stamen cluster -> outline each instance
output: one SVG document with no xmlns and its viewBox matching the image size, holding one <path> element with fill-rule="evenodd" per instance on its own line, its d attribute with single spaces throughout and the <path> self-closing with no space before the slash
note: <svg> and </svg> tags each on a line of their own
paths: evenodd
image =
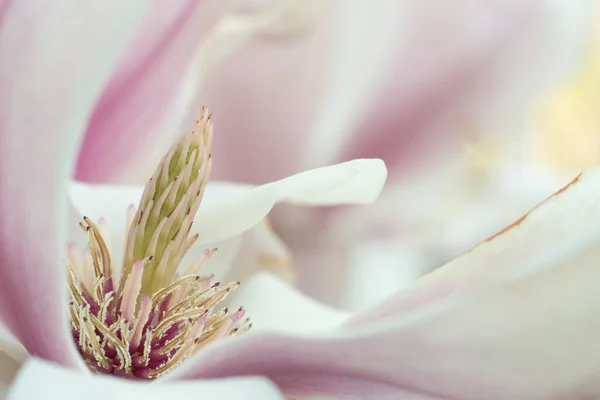
<svg viewBox="0 0 600 400">
<path fill-rule="evenodd" d="M 86 363 L 95 371 L 131 378 L 149 379 L 156 378 L 170 371 L 203 346 L 223 337 L 245 331 L 251 327 L 242 307 L 233 312 L 217 307 L 239 283 L 235 282 L 224 285 L 212 282 L 212 276 L 198 275 L 200 268 L 217 249 L 204 250 L 199 258 L 182 273 L 178 273 L 181 260 L 198 237 L 190 234 L 194 216 L 200 204 L 211 166 L 210 146 L 212 135 L 211 119 L 203 107 L 193 132 L 184 135 L 163 159 L 144 191 L 139 207 L 128 210 L 130 222 L 122 271 L 118 280 L 103 232 L 104 220 L 97 225 L 85 216 L 81 226 L 86 234 L 88 247 L 82 260 L 75 245 L 69 246 L 68 275 L 70 294 L 69 309 L 74 340 Z"/>
</svg>

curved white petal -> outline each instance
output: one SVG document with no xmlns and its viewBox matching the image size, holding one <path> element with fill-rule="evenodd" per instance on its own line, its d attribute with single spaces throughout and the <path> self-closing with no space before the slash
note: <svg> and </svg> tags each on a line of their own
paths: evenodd
<svg viewBox="0 0 600 400">
<path fill-rule="evenodd" d="M 161 382 L 152 383 L 131 381 L 106 375 L 87 374 L 62 368 L 56 365 L 47 363 L 38 359 L 32 359 L 21 370 L 9 392 L 8 400 L 26 400 L 46 398 L 50 399 L 77 400 L 83 399 L 90 400 L 103 400 L 107 399 L 118 400 L 159 400 L 168 399 L 237 400 L 257 399 L 266 400 L 285 400 L 277 388 L 265 378 L 255 377 L 236 378 L 182 382 L 173 383 Z"/>
<path fill-rule="evenodd" d="M 290 251 L 285 244 L 272 229 L 268 222 L 268 218 L 263 221 L 239 237 L 241 238 L 235 257 L 232 261 L 228 272 L 224 281 L 239 281 L 243 283 L 247 281 L 251 276 L 260 271 L 267 272 L 276 276 L 288 283 L 293 284 L 296 280 L 296 275 L 292 263 L 292 256 Z"/>
<path fill-rule="evenodd" d="M 84 216 L 90 217 L 93 221 L 104 217 L 110 226 L 111 233 L 120 238 L 124 238 L 125 236 L 127 209 L 131 204 L 137 206 L 141 197 L 144 187 L 130 186 L 96 185 L 76 181 L 71 181 L 69 188 L 70 200 L 77 214 L 77 220 L 72 222 L 76 222 Z"/>
<path fill-rule="evenodd" d="M 252 188 L 248 186 L 239 187 L 237 191 L 229 190 L 221 196 L 217 192 L 212 195 L 207 192 L 207 198 L 200 208 L 195 220 L 197 232 L 200 236 L 200 241 L 214 241 L 238 234 L 258 224 L 270 211 L 277 202 L 285 202 L 306 205 L 361 204 L 374 202 L 383 187 L 386 176 L 385 166 L 381 160 L 373 159 L 361 159 L 303 172 L 275 182 Z"/>
<path fill-rule="evenodd" d="M 253 324 L 252 332 L 270 331 L 288 332 L 299 334 L 323 331 L 338 327 L 350 314 L 318 302 L 298 291 L 280 279 L 268 273 L 259 273 L 241 286 L 231 298 L 230 302 L 231 306 L 244 306 Z"/>
<path fill-rule="evenodd" d="M 217 249 L 207 261 L 203 265 L 200 272 L 202 274 L 212 274 L 214 281 L 219 281 L 230 282 L 239 279 L 235 278 L 228 279 L 231 268 L 238 253 L 244 235 L 238 235 L 215 242 L 205 243 L 197 243 L 190 248 L 182 260 L 180 266 L 185 269 L 202 257 L 202 253 L 207 249 Z"/>
<path fill-rule="evenodd" d="M 241 233 L 258 224 L 270 211 L 277 202 L 285 202 L 304 205 L 366 204 L 375 201 L 382 189 L 386 176 L 385 164 L 379 159 L 360 159 L 300 173 L 278 181 L 259 186 L 218 182 L 210 182 L 206 188 L 203 201 L 194 222 L 192 233 L 199 234 L 198 243 L 207 243 L 216 242 Z M 98 185 L 92 185 L 74 181 L 70 185 L 71 200 L 76 210 L 93 219 L 106 218 L 115 229 L 115 242 L 124 243 L 116 238 L 125 237 L 125 215 L 127 207 L 131 204 L 137 205 L 143 191 L 142 187 Z"/>
<path fill-rule="evenodd" d="M 528 213 L 468 252 L 422 278 L 392 298 L 377 305 L 375 309 L 365 312 L 365 319 L 361 323 L 379 319 L 387 315 L 394 315 L 437 302 L 461 296 L 520 277 L 533 273 L 540 269 L 553 265 L 555 261 L 570 257 L 584 246 L 595 241 L 600 235 L 600 219 L 598 203 L 600 199 L 600 166 L 585 171 Z"/>
</svg>

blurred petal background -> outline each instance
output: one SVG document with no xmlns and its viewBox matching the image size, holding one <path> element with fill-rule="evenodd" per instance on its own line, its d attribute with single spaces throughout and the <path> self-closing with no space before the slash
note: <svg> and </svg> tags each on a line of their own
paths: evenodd
<svg viewBox="0 0 600 400">
<path fill-rule="evenodd" d="M 365 307 L 448 261 L 506 225 L 561 186 L 582 169 L 596 164 L 600 158 L 600 119 L 596 100 L 600 100 L 600 34 L 593 29 L 600 19 L 595 1 L 450 0 L 445 2 L 396 0 L 234 0 L 175 8 L 180 17 L 154 15 L 148 23 L 169 33 L 161 43 L 147 42 L 143 29 L 131 48 L 152 58 L 151 64 L 135 57 L 123 60 L 91 120 L 79 160 L 76 179 L 92 183 L 140 184 L 151 175 L 155 162 L 204 104 L 212 111 L 215 125 L 213 179 L 262 184 L 303 170 L 359 157 L 384 158 L 390 172 L 384 193 L 375 206 L 302 209 L 286 206 L 275 210 L 261 237 L 286 248 L 293 260 L 293 270 L 281 273 L 289 280 L 292 272 L 300 289 L 321 300 L 346 309 Z M 121 96 L 129 96 L 130 109 L 119 107 Z M 117 137 L 114 132 L 123 132 L 122 123 L 129 124 L 131 133 Z M 148 109 L 147 97 L 157 100 Z M 281 239 L 272 238 L 271 226 Z"/>
</svg>

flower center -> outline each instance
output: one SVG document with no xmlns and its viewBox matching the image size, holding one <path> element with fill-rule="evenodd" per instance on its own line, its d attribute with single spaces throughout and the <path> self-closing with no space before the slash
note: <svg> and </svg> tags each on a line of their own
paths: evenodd
<svg viewBox="0 0 600 400">
<path fill-rule="evenodd" d="M 152 379 L 169 372 L 205 345 L 226 336 L 243 332 L 251 327 L 242 307 L 230 313 L 227 307 L 217 308 L 239 283 L 235 282 L 224 285 L 198 273 L 202 265 L 209 259 L 216 249 L 203 251 L 198 259 L 183 272 L 178 272 L 182 259 L 197 237 L 190 235 L 193 218 L 200 204 L 211 165 L 210 145 L 212 134 L 212 125 L 205 109 L 202 109 L 194 130 L 184 136 L 169 151 L 146 186 L 139 207 L 129 209 L 130 222 L 122 271 L 118 282 L 107 244 L 103 236 L 103 220 L 97 225 L 85 216 L 81 226 L 85 231 L 89 248 L 81 261 L 75 244 L 69 248 L 68 275 L 70 294 L 69 306 L 73 336 L 80 353 L 92 370 L 130 378 Z"/>
</svg>

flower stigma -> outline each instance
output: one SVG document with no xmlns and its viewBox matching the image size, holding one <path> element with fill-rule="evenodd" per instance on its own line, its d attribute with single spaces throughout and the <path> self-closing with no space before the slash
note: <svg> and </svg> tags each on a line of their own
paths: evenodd
<svg viewBox="0 0 600 400">
<path fill-rule="evenodd" d="M 192 131 L 182 136 L 163 158 L 145 187 L 138 209 L 131 205 L 128 211 L 128 231 L 121 273 L 117 276 L 106 239 L 105 221 L 101 219 L 97 224 L 85 216 L 80 224 L 86 235 L 88 247 L 81 258 L 76 245 L 69 245 L 67 261 L 70 297 L 69 308 L 73 338 L 80 353 L 88 366 L 96 372 L 112 374 L 132 379 L 153 379 L 172 371 L 184 360 L 209 343 L 224 337 L 241 333 L 252 327 L 243 308 L 230 312 L 227 307 L 218 307 L 240 283 L 234 282 L 224 285 L 212 281 L 212 276 L 198 274 L 201 267 L 217 249 L 205 249 L 198 259 L 182 272 L 179 267 L 185 254 L 199 237 L 190 233 L 194 217 L 200 205 L 211 168 L 212 125 L 207 110 L 203 107 Z"/>
</svg>

